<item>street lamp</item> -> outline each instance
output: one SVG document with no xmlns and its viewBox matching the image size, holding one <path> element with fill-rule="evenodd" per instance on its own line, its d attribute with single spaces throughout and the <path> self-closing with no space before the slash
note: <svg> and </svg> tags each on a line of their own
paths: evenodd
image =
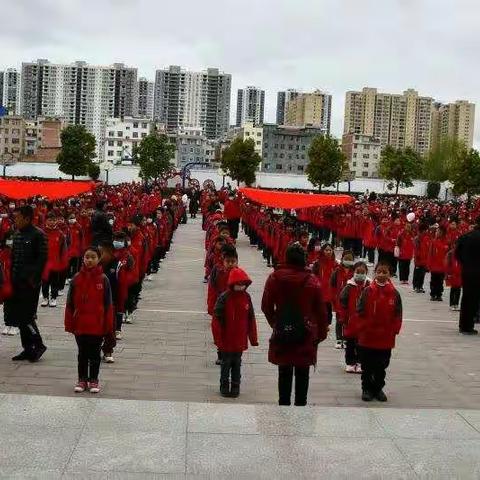
<svg viewBox="0 0 480 480">
<path fill-rule="evenodd" d="M 105 175 L 106 179 L 105 183 L 108 185 L 109 181 L 109 171 L 113 170 L 114 166 L 112 163 L 107 160 L 100 165 L 101 169 L 105 171 Z"/>
<path fill-rule="evenodd" d="M 14 158 L 13 154 L 9 152 L 6 152 L 2 154 L 3 175 L 3 178 L 7 177 L 6 176 L 6 167 L 9 165 L 13 164 L 13 160 Z M 6 159 L 9 158 L 9 160 Z"/>
</svg>

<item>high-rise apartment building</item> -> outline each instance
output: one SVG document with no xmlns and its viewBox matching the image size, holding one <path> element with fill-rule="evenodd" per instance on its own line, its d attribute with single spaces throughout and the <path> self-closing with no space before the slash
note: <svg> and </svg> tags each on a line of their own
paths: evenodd
<svg viewBox="0 0 480 480">
<path fill-rule="evenodd" d="M 21 74 L 15 69 L 11 68 L 0 73 L 0 106 L 4 107 L 8 114 L 13 115 L 18 115 L 20 112 L 20 83 Z"/>
<path fill-rule="evenodd" d="M 256 125 L 262 125 L 264 121 L 265 95 L 265 91 L 253 86 L 247 86 L 246 88 L 238 90 L 237 97 L 237 105 L 236 126 L 239 127 L 243 126 L 247 122 L 252 122 Z"/>
<path fill-rule="evenodd" d="M 277 101 L 276 124 L 279 125 L 285 125 L 285 119 L 287 108 L 289 102 L 294 99 L 301 93 L 297 90 L 293 89 L 289 89 L 285 91 L 281 91 L 277 93 Z"/>
<path fill-rule="evenodd" d="M 374 137 L 360 134 L 349 133 L 343 135 L 342 142 L 342 150 L 345 154 L 349 165 L 349 169 L 353 177 L 378 177 L 378 169 L 382 148 L 380 140 Z"/>
<path fill-rule="evenodd" d="M 154 82 L 149 81 L 145 78 L 141 77 L 138 81 L 137 99 L 137 103 L 136 116 L 142 118 L 147 118 L 153 120 L 154 104 Z"/>
<path fill-rule="evenodd" d="M 221 72 L 217 69 L 211 68 L 201 72 L 193 72 L 187 71 L 178 66 L 171 66 L 167 69 L 157 70 L 155 84 L 154 119 L 164 124 L 168 132 L 175 132 L 189 128 L 202 128 L 207 139 L 215 139 L 220 137 L 228 130 L 230 111 L 231 75 Z"/>
<path fill-rule="evenodd" d="M 332 96 L 323 92 L 317 90 L 312 93 L 303 93 L 298 95 L 287 103 L 286 108 L 286 112 L 284 124 L 290 126 L 309 126 L 323 129 L 327 134 L 330 132 L 332 100 Z"/>
<path fill-rule="evenodd" d="M 410 89 L 401 94 L 378 93 L 376 88 L 365 88 L 360 92 L 346 92 L 344 133 L 354 133 L 366 135 L 380 140 L 382 146 L 391 145 L 396 148 L 410 147 L 423 155 L 443 137 L 449 137 L 456 138 L 462 141 L 470 148 L 473 144 L 474 120 L 475 108 L 474 104 L 464 101 L 458 101 L 454 103 L 445 105 L 436 102 L 430 97 L 419 96 L 415 90 Z"/>
<path fill-rule="evenodd" d="M 461 100 L 449 104 L 435 103 L 434 105 L 432 119 L 432 138 L 431 142 L 433 146 L 437 145 L 444 138 L 453 138 L 459 140 L 468 148 L 472 148 L 473 144 L 475 111 L 475 105 L 467 101 Z"/>
<path fill-rule="evenodd" d="M 84 62 L 76 62 L 72 64 L 52 64 L 46 60 L 41 59 L 33 62 L 22 64 L 21 112 L 26 119 L 34 119 L 40 116 L 57 117 L 63 117 L 67 123 L 84 125 L 97 139 L 97 153 L 103 153 L 104 134 L 106 119 L 112 117 L 132 116 L 134 112 L 137 77 L 137 69 L 128 67 L 122 64 L 115 64 L 111 66 L 91 66 Z"/>
</svg>

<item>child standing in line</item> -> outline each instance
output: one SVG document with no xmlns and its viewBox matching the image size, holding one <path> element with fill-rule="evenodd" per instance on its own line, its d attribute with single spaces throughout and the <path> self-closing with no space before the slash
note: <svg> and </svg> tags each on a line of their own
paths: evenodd
<svg viewBox="0 0 480 480">
<path fill-rule="evenodd" d="M 356 310 L 357 302 L 364 289 L 370 285 L 370 281 L 367 276 L 368 272 L 368 268 L 365 262 L 359 261 L 354 266 L 354 271 L 353 278 L 349 280 L 340 295 L 339 304 L 341 311 L 340 319 L 342 323 L 343 331 L 343 336 L 346 342 L 345 353 L 346 373 L 362 373 L 359 355 L 357 346 L 358 340 L 358 318 Z"/>
<path fill-rule="evenodd" d="M 446 262 L 446 283 L 450 288 L 450 310 L 455 311 L 459 311 L 460 300 L 462 287 L 462 282 L 461 267 L 455 255 L 455 250 L 453 249 L 447 253 Z"/>
<path fill-rule="evenodd" d="M 12 296 L 13 288 L 11 278 L 11 272 L 12 258 L 11 260 L 13 241 L 13 231 L 11 230 L 5 234 L 4 238 L 0 242 L 1 247 L 0 252 L 0 303 L 4 304 L 4 319 L 5 327 L 2 332 L 3 335 L 15 336 L 20 332 L 15 319 L 16 311 L 12 309 L 9 303 L 4 301 Z"/>
<path fill-rule="evenodd" d="M 336 340 L 335 349 L 341 349 L 345 348 L 346 344 L 344 341 L 342 333 L 342 324 L 340 318 L 342 310 L 339 304 L 339 300 L 340 294 L 347 282 L 353 277 L 354 255 L 352 251 L 344 250 L 342 255 L 341 262 L 333 271 L 330 280 L 330 287 L 332 306 L 336 314 Z"/>
<path fill-rule="evenodd" d="M 358 324 L 358 344 L 360 351 L 362 374 L 362 401 L 369 401 L 376 399 L 381 402 L 387 402 L 387 397 L 383 391 L 385 384 L 386 370 L 390 364 L 391 352 L 395 345 L 395 337 L 400 333 L 402 322 L 402 304 L 400 295 L 394 286 L 390 279 L 391 266 L 390 262 L 383 260 L 378 263 L 375 269 L 375 279 L 369 286 L 364 289 L 357 304 Z"/>
<path fill-rule="evenodd" d="M 242 352 L 248 349 L 248 339 L 253 347 L 258 345 L 256 320 L 251 298 L 246 290 L 251 281 L 246 272 L 237 267 L 230 271 L 228 282 L 228 290 L 221 294 L 216 303 L 214 311 L 213 330 L 215 343 L 221 352 L 222 357 L 220 383 L 220 392 L 222 396 L 236 398 L 240 392 Z"/>
<path fill-rule="evenodd" d="M 312 271 L 317 277 L 319 279 L 322 290 L 323 299 L 326 304 L 328 324 L 331 325 L 333 316 L 332 309 L 332 299 L 330 285 L 330 280 L 333 272 L 337 265 L 338 265 L 333 247 L 330 243 L 326 243 L 321 247 L 318 259 L 312 266 Z"/>
<path fill-rule="evenodd" d="M 108 279 L 104 274 L 102 268 L 99 264 L 101 255 L 98 247 L 89 247 L 85 252 L 83 260 L 84 264 L 81 270 L 72 280 L 70 284 L 65 313 L 65 331 L 74 334 L 78 347 L 78 381 L 74 388 L 75 393 L 82 393 L 88 388 L 91 393 L 98 393 L 100 389 L 98 380 L 101 358 L 100 354 L 102 342 L 105 335 L 113 330 L 113 317 L 112 298 L 110 286 Z"/>
</svg>

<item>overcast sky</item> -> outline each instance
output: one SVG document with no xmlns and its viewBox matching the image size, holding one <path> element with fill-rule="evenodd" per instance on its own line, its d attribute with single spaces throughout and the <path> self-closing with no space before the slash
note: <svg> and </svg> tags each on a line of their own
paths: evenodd
<svg viewBox="0 0 480 480">
<path fill-rule="evenodd" d="M 266 90 L 266 121 L 275 121 L 276 91 L 288 88 L 308 89 L 321 88 L 333 94 L 332 134 L 342 134 L 345 91 L 370 86 L 386 92 L 400 92 L 410 87 L 444 102 L 465 99 L 478 103 L 480 92 L 480 35 L 479 30 L 480 4 L 478 0 L 187 0 L 179 1 L 145 0 L 0 0 L 0 68 L 20 67 L 22 61 L 45 58 L 58 63 L 84 60 L 94 64 L 121 62 L 138 67 L 140 75 L 153 80 L 155 69 L 175 64 L 194 70 L 215 67 L 232 74 L 232 115 L 236 106 L 236 89 L 248 85 L 256 85 Z M 477 108 L 477 123 L 475 131 L 475 146 L 480 147 L 480 108 Z"/>
</svg>

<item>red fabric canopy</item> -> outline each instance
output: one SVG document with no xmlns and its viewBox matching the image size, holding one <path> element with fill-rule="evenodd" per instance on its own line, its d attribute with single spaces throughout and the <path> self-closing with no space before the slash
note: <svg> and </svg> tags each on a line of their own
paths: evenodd
<svg viewBox="0 0 480 480">
<path fill-rule="evenodd" d="M 317 194 L 295 193 L 249 188 L 243 188 L 239 190 L 243 195 L 254 202 L 270 207 L 284 209 L 298 209 L 316 207 L 345 204 L 352 201 L 352 197 L 348 195 L 335 195 Z"/>
<path fill-rule="evenodd" d="M 38 196 L 46 197 L 51 200 L 66 198 L 71 197 L 94 190 L 95 186 L 95 182 L 75 181 L 53 181 L 49 182 L 45 181 L 2 180 L 0 180 L 0 194 L 15 200 L 27 199 L 31 197 Z"/>
</svg>

